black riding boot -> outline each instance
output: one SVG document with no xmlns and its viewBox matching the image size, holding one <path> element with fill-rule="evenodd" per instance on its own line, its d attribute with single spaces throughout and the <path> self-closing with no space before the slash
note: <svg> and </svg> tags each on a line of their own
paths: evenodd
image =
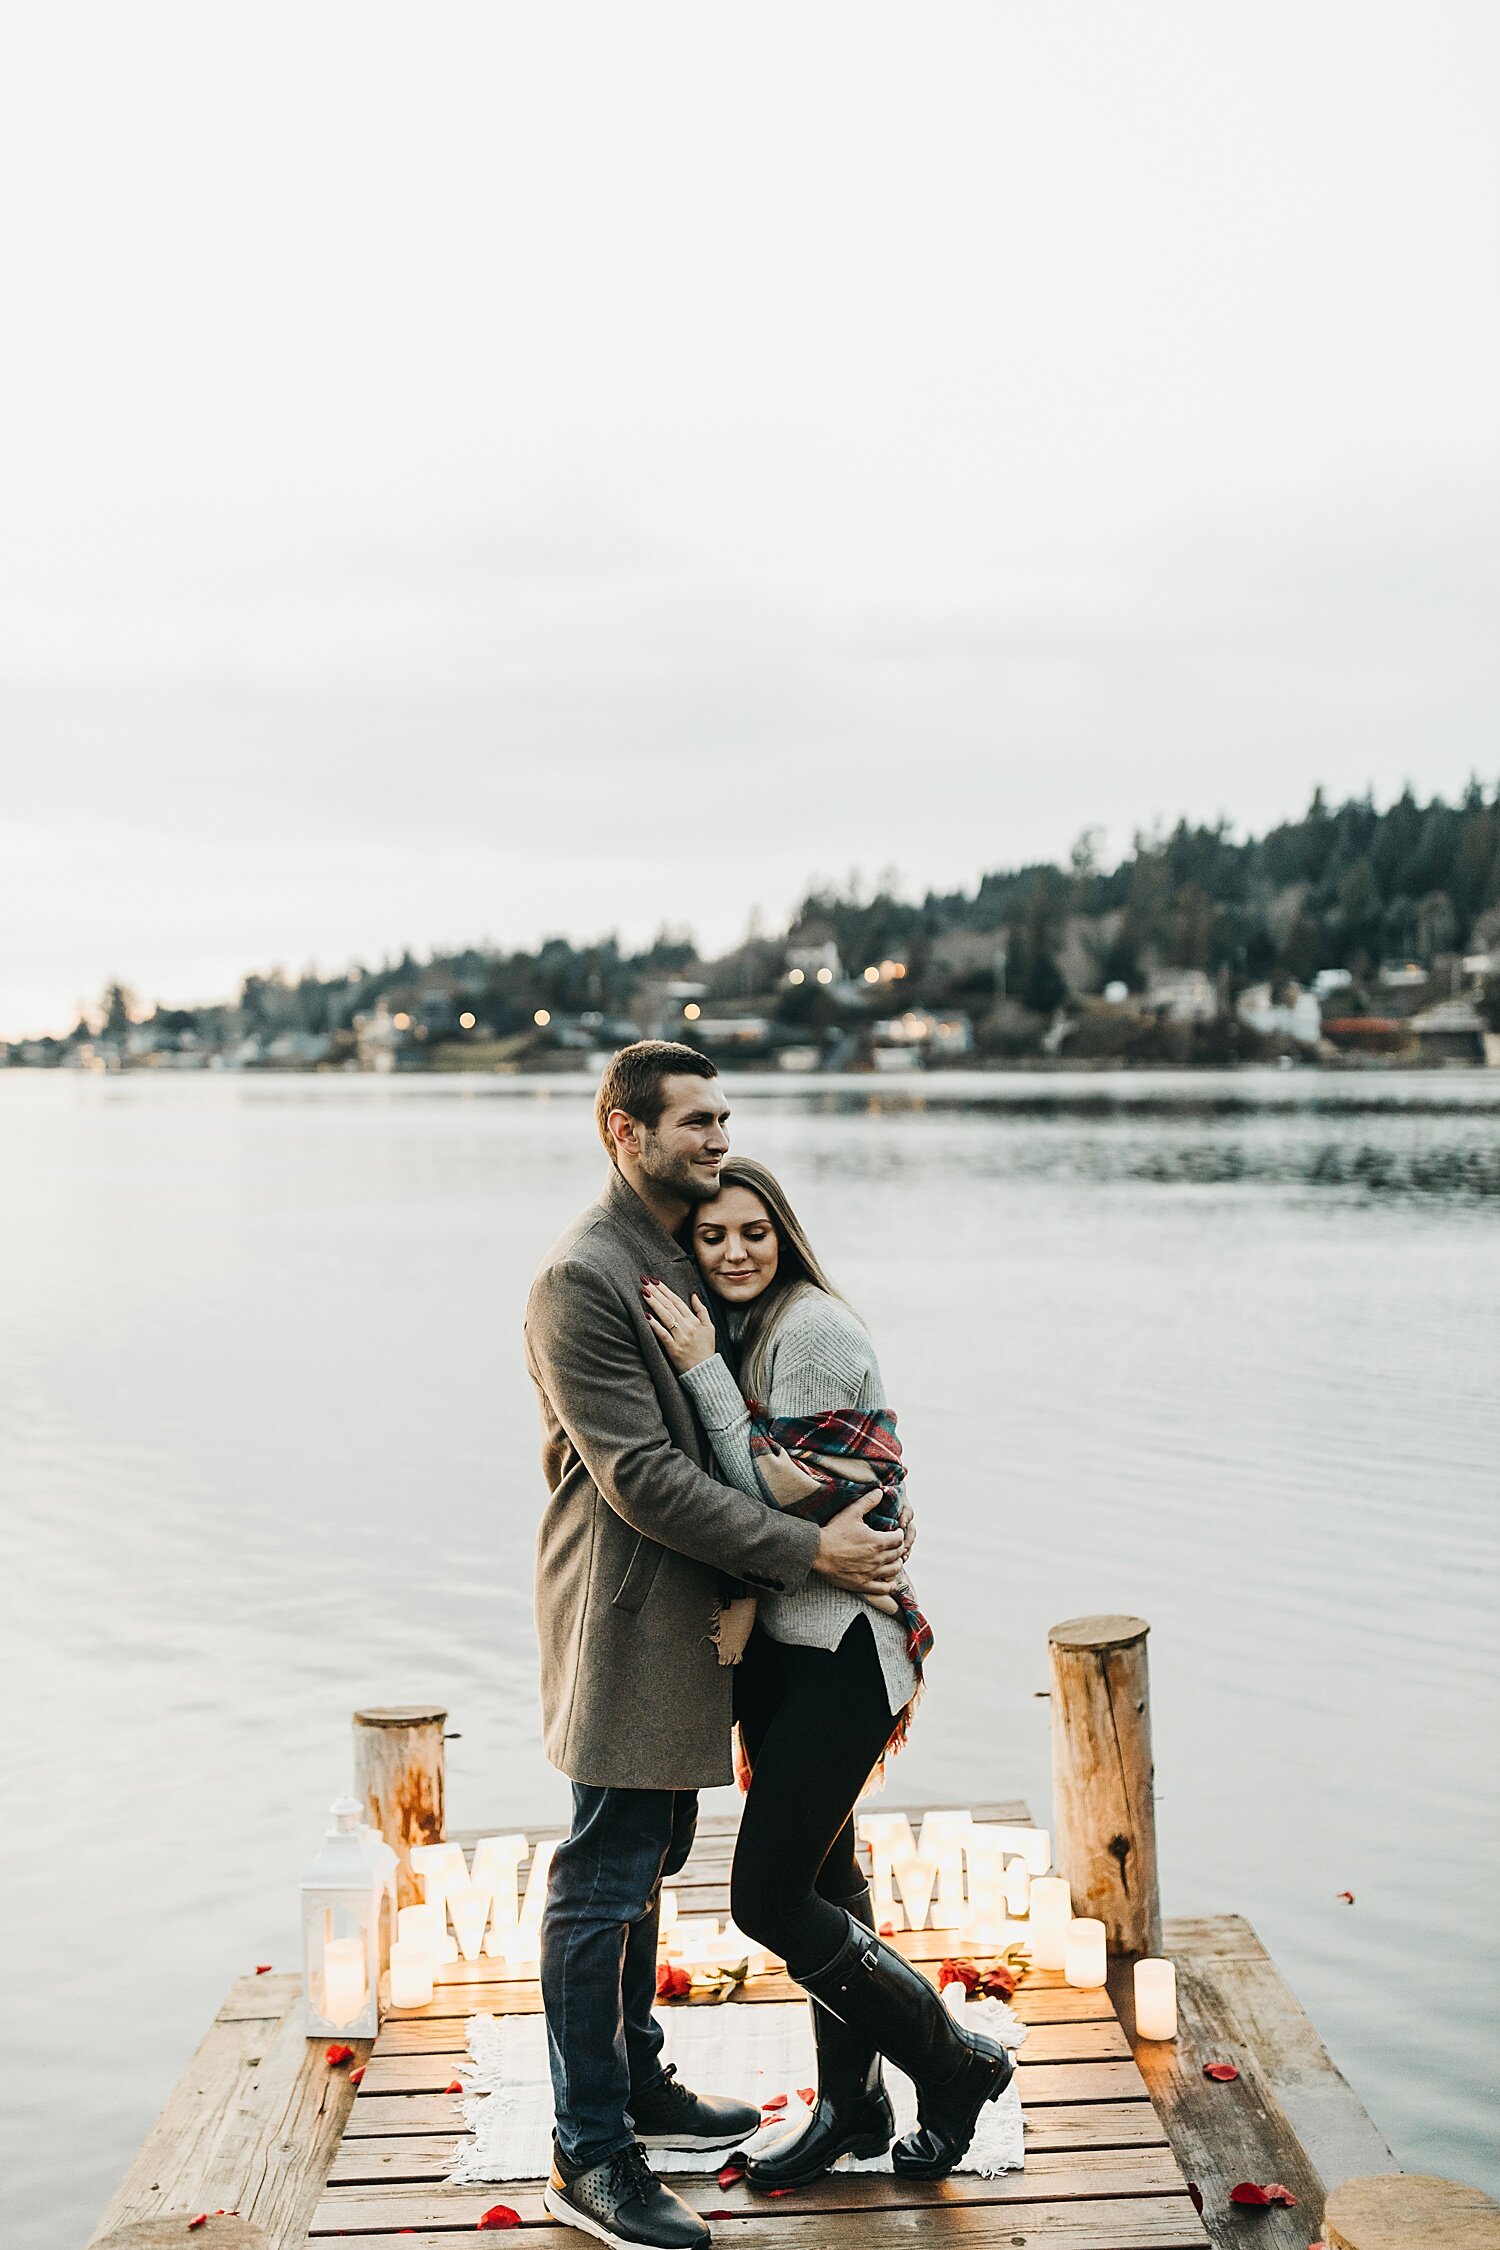
<svg viewBox="0 0 1500 2250">
<path fill-rule="evenodd" d="M 847 1941 L 828 1967 L 802 1980 L 814 1999 L 852 2032 L 863 2035 L 914 2082 L 918 2093 L 919 2129 L 899 2141 L 892 2153 L 893 2168 L 905 2177 L 931 2179 L 946 2176 L 969 2148 L 981 2109 L 1006 2089 L 1015 2064 L 1005 2047 L 956 2023 L 927 1979 L 894 1950 L 851 1920 Z"/>
<path fill-rule="evenodd" d="M 879 2051 L 864 2032 L 846 2025 L 838 2017 L 809 2000 L 818 2064 L 817 2104 L 808 2125 L 793 2141 L 765 2156 L 748 2160 L 746 2181 L 755 2189 L 802 2188 L 829 2171 L 844 2154 L 865 2158 L 884 2155 L 894 2135 L 894 2116 L 882 2081 Z M 834 1903 L 843 1907 L 855 1923 L 874 1928 L 869 1889 L 867 1885 L 858 1893 Z"/>
</svg>

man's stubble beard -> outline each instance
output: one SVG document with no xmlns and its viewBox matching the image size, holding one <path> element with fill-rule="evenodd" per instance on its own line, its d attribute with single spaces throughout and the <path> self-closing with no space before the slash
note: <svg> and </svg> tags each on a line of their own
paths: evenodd
<svg viewBox="0 0 1500 2250">
<path fill-rule="evenodd" d="M 669 1155 L 655 1134 L 647 1130 L 641 1136 L 640 1168 L 645 1177 L 657 1188 L 695 1204 L 711 1200 L 720 1192 L 717 1178 L 710 1182 L 694 1171 L 687 1159 Z"/>
</svg>

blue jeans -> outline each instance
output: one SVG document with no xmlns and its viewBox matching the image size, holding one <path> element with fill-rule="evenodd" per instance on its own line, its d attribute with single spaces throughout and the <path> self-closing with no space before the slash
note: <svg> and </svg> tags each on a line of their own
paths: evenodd
<svg viewBox="0 0 1500 2250">
<path fill-rule="evenodd" d="M 598 1788 L 574 1783 L 572 1831 L 554 1854 L 541 1930 L 540 1979 L 548 2037 L 557 2137 L 563 2153 L 574 2164 L 593 2164 L 630 2145 L 635 2137 L 626 2117 L 632 2092 L 642 2092 L 660 2079 L 663 2033 L 654 2016 L 661 1881 L 683 1868 L 692 1847 L 698 1810 L 696 1792 Z"/>
</svg>

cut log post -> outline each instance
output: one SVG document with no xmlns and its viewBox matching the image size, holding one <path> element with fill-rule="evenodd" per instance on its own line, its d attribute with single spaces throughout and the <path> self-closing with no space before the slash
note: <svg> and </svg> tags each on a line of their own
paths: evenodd
<svg viewBox="0 0 1500 2250">
<path fill-rule="evenodd" d="M 1071 1886 L 1073 1913 L 1102 1920 L 1110 1953 L 1159 1955 L 1161 1940 L 1145 1621 L 1128 1616 L 1093 1616 L 1066 1621 L 1050 1630 L 1054 1859 Z"/>
<path fill-rule="evenodd" d="M 1326 2204 L 1322 2235 L 1331 2250 L 1500 2250 L 1500 2205 L 1480 2189 L 1432 2176 L 1394 2174 L 1346 2181 L 1333 2191 Z"/>
<path fill-rule="evenodd" d="M 398 1855 L 398 1903 L 403 1906 L 419 1903 L 424 1895 L 410 1864 L 411 1847 L 444 1840 L 445 1709 L 431 1705 L 366 1708 L 353 1714 L 354 1794 L 364 1807 L 366 1820 L 382 1834 Z"/>
</svg>

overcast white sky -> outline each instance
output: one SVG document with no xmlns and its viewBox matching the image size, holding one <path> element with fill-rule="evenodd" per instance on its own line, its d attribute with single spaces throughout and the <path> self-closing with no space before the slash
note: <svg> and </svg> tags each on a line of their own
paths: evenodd
<svg viewBox="0 0 1500 2250">
<path fill-rule="evenodd" d="M 0 1035 L 58 1027 L 112 975 L 174 1002 L 228 993 L 247 967 L 334 968 L 396 948 L 690 924 L 711 944 L 785 911 L 812 875 L 897 867 L 915 891 L 1066 848 L 1087 823 L 1124 849 L 1135 826 L 1184 812 L 1256 828 L 1302 807 L 1311 788 L 1446 791 L 1498 770 L 1500 14 L 1490 0 L 982 5 L 687 5 L 69 4 L 13 10 L 0 59 L 0 751 Z"/>
</svg>

